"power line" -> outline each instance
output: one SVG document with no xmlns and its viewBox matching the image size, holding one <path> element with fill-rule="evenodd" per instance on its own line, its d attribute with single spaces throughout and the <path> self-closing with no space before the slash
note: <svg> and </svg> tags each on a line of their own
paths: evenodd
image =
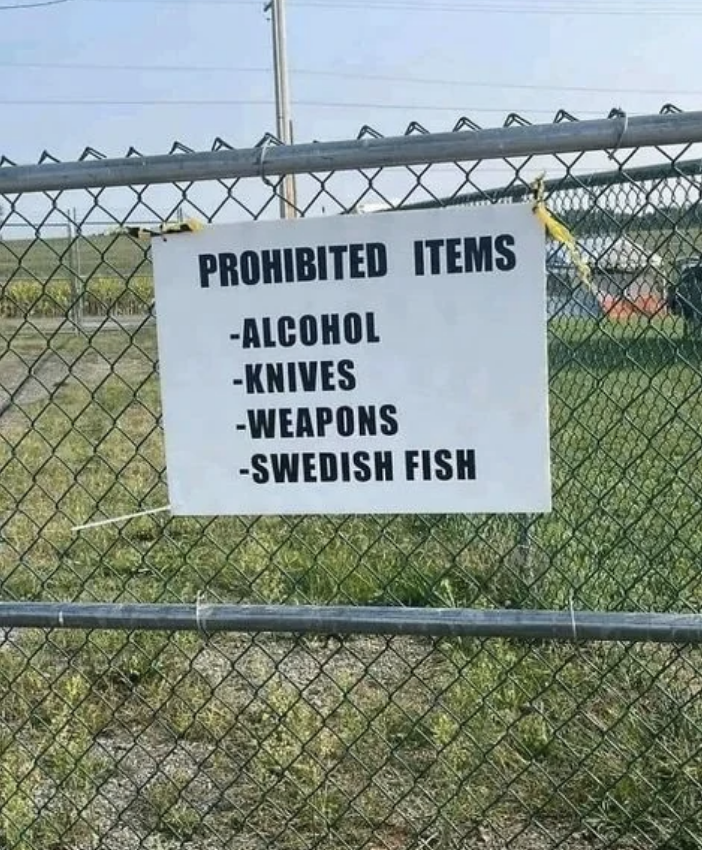
<svg viewBox="0 0 702 850">
<path fill-rule="evenodd" d="M 611 3 L 593 3 L 568 5 L 567 0 L 554 0 L 554 5 L 547 5 L 548 0 L 537 5 L 518 0 L 518 5 L 508 5 L 505 0 L 499 0 L 500 5 L 494 5 L 486 0 L 474 0 L 457 4 L 449 4 L 444 0 L 441 4 L 413 2 L 409 0 L 396 1 L 390 0 L 377 0 L 371 4 L 362 0 L 335 0 L 331 2 L 324 0 L 293 0 L 292 5 L 322 9 L 327 11 L 346 10 L 381 11 L 392 10 L 426 12 L 434 13 L 439 12 L 550 15 L 609 16 L 653 15 L 702 16 L 702 10 L 696 3 L 691 5 L 661 5 L 659 0 L 653 0 L 658 6 L 648 6 L 627 0 L 625 5 L 616 6 Z M 239 6 L 260 7 L 260 0 L 83 0 L 87 2 L 129 4 L 141 4 L 148 3 L 164 6 Z"/>
<path fill-rule="evenodd" d="M 7 106 L 182 106 L 196 106 L 200 107 L 215 106 L 274 106 L 274 101 L 266 99 L 223 99 L 201 100 L 176 99 L 172 100 L 146 99 L 130 99 L 126 100 L 112 99 L 89 100 L 85 99 L 0 99 L 0 105 Z M 491 113 L 506 114 L 520 112 L 515 109 L 478 106 L 445 106 L 434 104 L 348 102 L 328 101 L 302 101 L 295 101 L 295 107 L 320 108 L 354 108 L 394 110 L 415 110 L 448 111 L 462 113 Z M 554 115 L 557 109 L 525 109 L 529 113 Z M 579 115 L 602 115 L 602 111 L 582 110 Z"/>
<path fill-rule="evenodd" d="M 36 2 L 5 5 L 0 5 L 0 11 L 7 11 L 39 8 L 67 3 L 73 0 L 41 0 L 41 2 Z"/>
<path fill-rule="evenodd" d="M 532 90 L 541 91 L 619 94 L 656 95 L 671 97 L 679 95 L 689 95 L 700 96 L 702 90 L 680 89 L 633 88 L 582 86 L 476 81 L 472 80 L 408 77 L 400 75 L 372 74 L 353 71 L 332 71 L 299 68 L 291 71 L 297 76 L 315 76 L 357 80 L 399 82 L 407 84 L 438 85 L 452 85 L 470 88 Z M 267 67 L 221 66 L 121 64 L 113 65 L 89 63 L 12 62 L 0 60 L 0 67 L 9 68 L 31 68 L 47 70 L 82 70 L 115 72 L 218 73 L 254 73 L 271 74 L 271 69 Z"/>
</svg>

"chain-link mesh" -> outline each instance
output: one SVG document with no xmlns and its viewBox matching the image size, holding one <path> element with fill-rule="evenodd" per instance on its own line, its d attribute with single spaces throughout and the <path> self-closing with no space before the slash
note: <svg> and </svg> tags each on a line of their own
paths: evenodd
<svg viewBox="0 0 702 850">
<path fill-rule="evenodd" d="M 575 610 L 697 612 L 702 604 L 702 398 L 702 276 L 699 272 L 702 166 L 694 145 L 297 176 L 299 215 L 367 213 L 383 208 L 523 200 L 533 179 L 545 171 L 549 207 L 571 227 L 593 269 L 593 291 L 582 289 L 566 258 L 552 245 L 547 256 L 554 512 L 547 516 L 387 516 L 176 519 L 161 514 L 75 533 L 74 525 L 167 504 L 149 244 L 119 232 L 126 225 L 193 217 L 210 222 L 276 217 L 278 180 L 251 179 L 7 196 L 0 201 L 0 571 L 4 600 L 318 603 Z M 702 668 L 695 648 L 611 643 L 593 645 L 468 639 L 299 637 L 12 629 L 0 641 L 0 848 L 34 848 L 383 848 L 697 848 L 702 842 Z"/>
</svg>

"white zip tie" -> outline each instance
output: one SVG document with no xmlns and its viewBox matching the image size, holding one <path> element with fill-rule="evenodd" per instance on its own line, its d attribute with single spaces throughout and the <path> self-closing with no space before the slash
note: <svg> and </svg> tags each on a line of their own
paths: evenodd
<svg viewBox="0 0 702 850">
<path fill-rule="evenodd" d="M 208 636 L 206 631 L 204 618 L 202 617 L 201 596 L 201 592 L 198 592 L 196 599 L 196 627 L 201 636 L 206 637 Z"/>
<path fill-rule="evenodd" d="M 84 524 L 76 526 L 71 529 L 74 532 L 100 527 L 116 523 L 164 512 L 170 510 L 170 504 L 166 506 L 147 510 L 130 514 Z"/>
<path fill-rule="evenodd" d="M 576 617 L 574 607 L 574 600 L 572 590 L 569 599 L 569 607 L 570 611 L 573 640 L 577 642 L 577 638 Z"/>
</svg>

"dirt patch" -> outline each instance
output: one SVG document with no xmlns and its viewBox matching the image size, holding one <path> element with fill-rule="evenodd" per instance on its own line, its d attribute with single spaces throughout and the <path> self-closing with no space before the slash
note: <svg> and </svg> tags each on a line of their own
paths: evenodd
<svg viewBox="0 0 702 850">
<path fill-rule="evenodd" d="M 37 335 L 24 339 L 13 339 L 12 344 L 0 354 L 0 429 L 21 421 L 27 422 L 26 407 L 50 399 L 58 388 L 74 384 L 90 390 L 98 386 L 110 374 L 118 374 L 127 382 L 135 383 L 147 377 L 154 367 L 138 347 L 130 348 L 126 354 L 120 353 L 116 363 L 91 344 L 86 348 L 84 339 L 66 334 L 46 339 Z"/>
</svg>

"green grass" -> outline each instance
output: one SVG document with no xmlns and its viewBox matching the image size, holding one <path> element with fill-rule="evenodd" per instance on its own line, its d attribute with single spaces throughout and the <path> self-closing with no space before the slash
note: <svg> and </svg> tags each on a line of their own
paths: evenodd
<svg viewBox="0 0 702 850">
<path fill-rule="evenodd" d="M 573 647 L 505 642 L 350 639 L 344 642 L 220 636 L 25 632 L 0 652 L 0 848 L 89 847 L 122 825 L 135 840 L 169 848 L 182 841 L 229 847 L 233 840 L 296 850 L 311 846 L 461 847 L 515 835 L 512 847 L 532 850 L 562 837 L 568 847 L 593 846 L 683 848 L 700 846 L 700 668 L 694 650 L 613 645 Z M 0 420 L 0 575 L 5 599 L 322 602 L 698 611 L 702 602 L 699 566 L 702 553 L 702 383 L 702 341 L 684 337 L 676 324 L 668 320 L 625 324 L 554 321 L 550 335 L 551 409 L 555 511 L 547 517 L 371 517 L 170 519 L 162 515 L 74 534 L 73 524 L 167 503 L 153 331 L 99 333 L 87 340 L 69 338 L 59 352 L 74 376 L 42 397 L 23 401 Z M 8 374 L 10 358 L 34 359 L 45 343 L 27 336 L 0 351 L 0 374 Z"/>
<path fill-rule="evenodd" d="M 49 237 L 41 239 L 5 239 L 0 242 L 0 284 L 14 280 L 32 279 L 44 282 L 57 279 L 69 279 L 73 271 L 79 271 L 85 277 L 118 277 L 125 279 L 134 274 L 151 276 L 151 264 L 148 255 L 149 243 L 116 232 L 111 234 L 89 236 L 76 239 Z"/>
</svg>

